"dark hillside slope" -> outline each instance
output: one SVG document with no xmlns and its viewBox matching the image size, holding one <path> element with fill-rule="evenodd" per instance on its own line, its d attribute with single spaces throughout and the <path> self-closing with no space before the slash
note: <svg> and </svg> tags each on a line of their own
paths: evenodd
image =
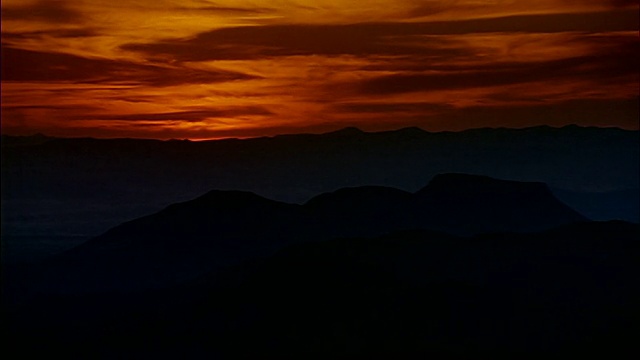
<svg viewBox="0 0 640 360">
<path fill-rule="evenodd" d="M 474 234 L 486 232 L 524 232 L 544 230 L 569 223 L 587 221 L 585 217 L 558 200 L 544 183 L 520 182 L 494 179 L 488 177 L 463 174 L 443 174 L 435 177 L 427 186 L 416 193 L 415 206 L 419 221 L 431 224 L 430 228 L 458 234 Z"/>
<path fill-rule="evenodd" d="M 377 187 L 350 188 L 318 196 L 304 205 L 293 205 L 266 199 L 252 193 L 233 191 L 212 191 L 191 201 L 172 205 L 157 213 L 122 224 L 76 248 L 49 261 L 57 271 L 46 271 L 41 285 L 53 291 L 97 291 L 167 286 L 225 266 L 236 265 L 248 260 L 269 256 L 285 246 L 301 242 L 315 242 L 340 237 L 371 237 L 404 230 L 436 230 L 452 234 L 469 235 L 490 232 L 524 232 L 539 231 L 587 220 L 557 200 L 543 184 L 506 181 L 472 175 L 451 174 L 438 176 L 422 190 L 414 194 L 391 188 Z"/>
</svg>

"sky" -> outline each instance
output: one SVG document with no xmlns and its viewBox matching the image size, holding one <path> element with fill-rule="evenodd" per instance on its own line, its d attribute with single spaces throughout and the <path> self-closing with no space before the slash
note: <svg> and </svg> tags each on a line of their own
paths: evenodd
<svg viewBox="0 0 640 360">
<path fill-rule="evenodd" d="M 639 9 L 638 0 L 447 0 L 261 0 L 2 0 L 1 98 L 2 134 L 68 136 L 209 139 L 232 137 L 268 136 L 285 133 L 320 133 L 353 126 L 370 132 L 416 126 L 431 131 L 457 131 L 470 128 L 493 127 L 563 126 L 571 124 L 639 129 Z"/>
</svg>

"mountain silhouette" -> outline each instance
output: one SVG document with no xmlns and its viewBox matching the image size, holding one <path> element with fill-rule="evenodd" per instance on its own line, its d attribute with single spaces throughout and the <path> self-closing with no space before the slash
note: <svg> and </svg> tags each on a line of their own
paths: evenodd
<svg viewBox="0 0 640 360">
<path fill-rule="evenodd" d="M 622 209 L 634 210 L 638 202 L 638 167 L 640 152 L 638 132 L 611 128 L 586 128 L 570 126 L 562 128 L 540 127 L 521 129 L 477 129 L 458 132 L 433 133 L 416 128 L 379 132 L 366 132 L 353 128 L 332 133 L 285 135 L 265 138 L 206 141 L 166 141 L 135 139 L 47 138 L 2 137 L 2 154 L 3 236 L 97 236 L 125 221 L 159 211 L 172 203 L 183 202 L 215 189 L 249 191 L 273 200 L 302 204 L 315 196 L 342 188 L 375 185 L 416 192 L 438 173 L 470 173 L 511 180 L 544 182 L 552 188 L 572 192 L 562 200 L 581 213 L 598 220 L 623 219 L 638 221 L 636 216 Z M 631 196 L 618 196 L 619 191 L 631 190 Z M 591 194 L 612 194 L 612 197 L 596 196 Z"/>
<path fill-rule="evenodd" d="M 219 358 L 432 358 L 443 359 L 581 357 L 620 358 L 635 351 L 638 329 L 639 225 L 618 221 L 592 223 L 589 219 L 637 219 L 639 139 L 637 131 L 569 126 L 564 128 L 490 129 L 435 133 L 413 128 L 373 133 L 350 128 L 326 134 L 285 135 L 265 138 L 191 142 L 130 139 L 66 139 L 45 137 L 2 137 L 2 253 L 8 236 L 40 236 L 42 245 L 54 237 L 85 236 L 90 240 L 70 250 L 32 264 L 2 264 L 2 322 L 8 353 L 19 353 L 26 358 Z"/>
<path fill-rule="evenodd" d="M 62 284 L 50 286 L 48 278 L 44 280 L 43 286 L 52 289 L 57 286 L 61 289 L 101 291 L 115 288 L 128 289 L 151 287 L 161 287 L 181 282 L 207 272 L 254 258 L 267 255 L 295 241 L 298 235 L 313 231 L 313 223 L 299 211 L 299 205 L 292 205 L 266 199 L 252 193 L 239 191 L 212 191 L 191 201 L 171 205 L 158 213 L 127 222 L 51 260 L 51 264 L 57 271 L 53 278 L 59 277 L 59 273 L 67 274 Z M 73 269 L 90 269 L 83 272 Z"/>
<path fill-rule="evenodd" d="M 410 209 L 414 194 L 393 188 L 376 186 L 362 186 L 364 187 L 347 188 L 341 189 L 334 192 L 322 194 L 311 199 L 303 205 L 304 210 L 315 218 L 326 224 L 323 228 L 325 238 L 332 237 L 359 236 L 373 236 L 413 226 L 407 222 L 406 212 Z"/>
<path fill-rule="evenodd" d="M 458 235 L 470 235 L 492 232 L 523 232 L 540 231 L 563 225 L 588 220 L 554 198 L 544 184 L 498 180 L 482 176 L 459 174 L 446 174 L 435 177 L 425 188 L 413 194 L 397 189 L 373 186 L 343 189 L 316 197 L 302 205 L 288 204 L 267 199 L 251 193 L 235 191 L 212 191 L 193 200 L 172 205 L 157 213 L 125 223 L 52 260 L 65 276 L 63 285 L 51 280 L 42 281 L 49 288 L 92 289 L 161 287 L 180 282 L 220 268 L 271 255 L 281 248 L 298 243 L 314 242 L 343 237 L 371 237 L 404 230 L 433 230 Z M 96 269 L 96 273 L 85 269 Z"/>
<path fill-rule="evenodd" d="M 347 127 L 342 129 L 324 134 L 325 136 L 330 137 L 346 137 L 361 136 L 367 133 L 365 133 L 365 132 L 360 129 L 356 127 Z"/>
<path fill-rule="evenodd" d="M 443 174 L 435 177 L 427 186 L 416 193 L 416 213 L 422 221 L 432 224 L 429 228 L 459 234 L 475 234 L 485 232 L 526 232 L 543 230 L 574 222 L 586 221 L 587 219 L 557 199 L 545 184 L 536 182 L 519 182 L 494 179 L 489 177 L 463 174 Z"/>
</svg>

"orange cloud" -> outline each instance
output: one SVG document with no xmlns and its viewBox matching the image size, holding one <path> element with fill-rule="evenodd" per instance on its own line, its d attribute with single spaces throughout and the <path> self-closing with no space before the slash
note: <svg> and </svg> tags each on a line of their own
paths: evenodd
<svg viewBox="0 0 640 360">
<path fill-rule="evenodd" d="M 69 1 L 7 0 L 2 2 L 2 128 L 3 132 L 66 135 L 206 138 L 211 137 L 272 135 L 278 132 L 323 131 L 353 125 L 372 130 L 417 126 L 437 130 L 490 126 L 518 126 L 567 123 L 599 124 L 637 128 L 637 108 L 638 80 L 638 4 L 631 0 L 543 0 L 530 4 L 507 1 L 373 0 L 364 4 L 339 0 L 285 1 L 260 7 L 241 0 L 141 0 L 133 2 L 98 0 Z M 555 116 L 527 116 L 526 111 L 540 115 L 546 111 Z M 605 116 L 607 105 L 617 116 Z"/>
</svg>

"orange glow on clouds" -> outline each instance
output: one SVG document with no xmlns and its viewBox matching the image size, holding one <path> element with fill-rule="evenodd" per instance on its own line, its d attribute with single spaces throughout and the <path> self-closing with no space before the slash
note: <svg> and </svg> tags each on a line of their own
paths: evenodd
<svg viewBox="0 0 640 360">
<path fill-rule="evenodd" d="M 546 124 L 554 126 L 572 124 L 638 128 L 638 3 L 634 0 L 540 0 L 533 4 L 504 0 L 489 1 L 381 0 L 362 2 L 346 1 L 134 0 L 117 2 L 104 0 L 3 0 L 2 5 L 2 132 L 13 134 L 43 133 L 61 136 L 176 138 L 204 138 L 260 136 L 294 132 L 321 132 L 349 126 L 378 130 L 415 126 L 430 130 L 458 130 L 472 127 L 495 126 L 518 127 Z"/>
</svg>

